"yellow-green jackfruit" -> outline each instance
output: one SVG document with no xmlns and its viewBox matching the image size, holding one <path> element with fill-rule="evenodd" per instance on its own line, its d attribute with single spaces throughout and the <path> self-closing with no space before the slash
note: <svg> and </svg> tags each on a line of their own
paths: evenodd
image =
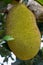
<svg viewBox="0 0 43 65">
<path fill-rule="evenodd" d="M 19 59 L 23 60 L 27 60 L 32 58 L 38 53 L 40 46 L 40 33 L 38 29 L 36 24 L 36 20 L 34 14 L 29 10 L 28 10 L 24 4 L 18 4 L 18 6 L 12 8 L 7 17 L 6 28 L 6 34 L 11 36 L 15 39 L 13 40 L 8 42 L 8 45 L 9 47 Z"/>
</svg>

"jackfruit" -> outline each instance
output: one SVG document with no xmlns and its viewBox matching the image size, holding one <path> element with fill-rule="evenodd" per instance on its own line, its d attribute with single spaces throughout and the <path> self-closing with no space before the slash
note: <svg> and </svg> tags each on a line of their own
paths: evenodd
<svg viewBox="0 0 43 65">
<path fill-rule="evenodd" d="M 9 47 L 18 58 L 22 60 L 27 60 L 32 58 L 38 53 L 40 46 L 40 33 L 38 27 L 37 29 L 36 20 L 34 15 L 29 9 L 28 10 L 24 4 L 17 4 L 19 5 L 15 7 L 17 8 L 14 7 L 12 8 L 7 17 L 7 18 L 6 22 L 7 20 L 6 25 L 6 34 L 11 36 L 15 39 L 10 41 L 9 40 L 8 45 Z"/>
</svg>

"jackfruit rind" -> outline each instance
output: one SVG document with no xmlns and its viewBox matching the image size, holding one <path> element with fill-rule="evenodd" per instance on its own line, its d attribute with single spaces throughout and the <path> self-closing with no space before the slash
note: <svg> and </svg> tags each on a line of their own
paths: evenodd
<svg viewBox="0 0 43 65">
<path fill-rule="evenodd" d="M 38 29 L 36 24 L 36 20 L 34 15 L 30 10 L 25 7 L 25 5 L 21 4 L 22 5 L 18 5 L 15 9 L 15 7 L 12 8 L 7 17 L 6 28 L 6 34 L 11 36 L 16 39 L 12 41 L 9 41 L 8 44 L 9 47 L 19 59 L 23 60 L 27 60 L 32 58 L 38 53 L 40 46 L 40 33 Z"/>
</svg>

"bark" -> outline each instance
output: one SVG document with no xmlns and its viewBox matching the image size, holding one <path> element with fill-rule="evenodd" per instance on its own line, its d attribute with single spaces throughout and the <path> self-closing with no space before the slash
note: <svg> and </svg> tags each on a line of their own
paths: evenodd
<svg viewBox="0 0 43 65">
<path fill-rule="evenodd" d="M 43 19 L 43 6 L 37 2 L 33 0 L 34 1 L 32 1 L 29 3 L 27 3 L 28 8 L 34 13 L 37 19 L 40 19 L 38 18 Z"/>
</svg>

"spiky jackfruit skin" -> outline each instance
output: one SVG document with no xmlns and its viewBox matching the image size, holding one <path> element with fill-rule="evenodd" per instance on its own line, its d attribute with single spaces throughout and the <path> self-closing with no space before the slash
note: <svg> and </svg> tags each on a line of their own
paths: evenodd
<svg viewBox="0 0 43 65">
<path fill-rule="evenodd" d="M 40 34 L 38 29 L 36 25 L 36 22 L 35 17 L 31 11 L 26 8 L 23 4 L 18 5 L 15 9 L 14 6 L 9 13 L 7 18 L 6 27 L 6 34 L 11 36 L 16 39 L 13 40 L 8 42 L 8 45 L 9 47 L 19 59 L 23 60 L 27 60 L 33 58 L 37 53 L 40 47 Z"/>
</svg>

